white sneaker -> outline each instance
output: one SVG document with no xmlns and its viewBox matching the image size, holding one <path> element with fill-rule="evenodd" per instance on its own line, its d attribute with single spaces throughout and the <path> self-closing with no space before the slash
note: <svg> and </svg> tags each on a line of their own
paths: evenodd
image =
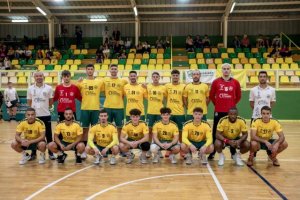
<svg viewBox="0 0 300 200">
<path fill-rule="evenodd" d="M 45 153 L 40 153 L 39 165 L 40 164 L 44 164 L 46 161 L 45 157 Z"/>
<path fill-rule="evenodd" d="M 158 153 L 159 158 L 163 158 L 162 152 L 159 150 Z"/>
<path fill-rule="evenodd" d="M 118 162 L 116 162 L 116 159 L 113 155 L 110 159 L 110 165 L 114 165 Z"/>
<path fill-rule="evenodd" d="M 159 161 L 159 155 L 158 154 L 154 154 L 152 162 L 154 163 L 158 163 Z"/>
<path fill-rule="evenodd" d="M 236 159 L 235 162 L 236 160 L 236 165 L 240 166 L 244 166 L 244 164 L 241 158 L 241 154 L 239 153 L 234 154 L 236 155 Z"/>
<path fill-rule="evenodd" d="M 236 162 L 237 154 L 236 152 L 235 154 L 230 157 Z"/>
<path fill-rule="evenodd" d="M 149 158 L 153 155 L 152 154 L 150 150 L 146 152 L 146 157 Z"/>
<path fill-rule="evenodd" d="M 189 153 L 185 155 L 186 159 L 186 162 L 184 162 L 188 165 L 191 165 L 192 163 L 192 155 Z"/>
<path fill-rule="evenodd" d="M 147 161 L 147 157 L 142 154 L 141 154 L 139 158 L 140 158 L 141 165 L 142 164 L 147 164 L 148 162 Z"/>
<path fill-rule="evenodd" d="M 135 155 L 135 153 L 134 155 L 131 151 L 129 155 L 127 158 L 126 164 L 131 164 L 133 162 Z"/>
<path fill-rule="evenodd" d="M 219 159 L 218 164 L 219 166 L 223 166 L 225 161 L 225 157 L 223 153 L 219 153 Z"/>
<path fill-rule="evenodd" d="M 95 156 L 95 160 L 94 163 L 95 165 L 99 165 L 102 160 L 102 156 L 98 154 L 98 155 Z"/>
<path fill-rule="evenodd" d="M 205 165 L 206 164 L 208 163 L 207 159 L 206 154 L 199 154 L 201 160 L 201 164 Z"/>
<path fill-rule="evenodd" d="M 87 157 L 87 153 L 85 151 L 81 154 L 81 157 L 84 161 Z"/>
<path fill-rule="evenodd" d="M 22 157 L 22 158 L 19 162 L 20 165 L 23 165 L 27 163 L 27 161 L 29 161 L 31 157 L 30 155 L 26 153 L 27 154 L 23 154 Z"/>
<path fill-rule="evenodd" d="M 177 163 L 176 156 L 174 154 L 170 154 L 169 158 L 172 164 L 176 164 Z"/>
</svg>

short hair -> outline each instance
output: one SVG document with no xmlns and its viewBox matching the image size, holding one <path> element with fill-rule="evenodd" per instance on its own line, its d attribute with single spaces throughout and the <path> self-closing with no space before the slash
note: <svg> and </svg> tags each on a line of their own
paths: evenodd
<svg viewBox="0 0 300 200">
<path fill-rule="evenodd" d="M 118 65 L 116 64 L 112 64 L 111 63 L 110 68 L 114 67 L 118 68 Z"/>
<path fill-rule="evenodd" d="M 42 71 L 38 71 L 34 73 L 34 78 L 36 75 L 40 75 L 44 76 L 43 72 Z"/>
<path fill-rule="evenodd" d="M 101 108 L 99 112 L 100 113 L 98 114 L 107 113 L 107 110 L 103 108 Z"/>
<path fill-rule="evenodd" d="M 238 109 L 236 107 L 232 107 L 229 109 L 229 113 L 230 111 L 234 111 L 238 112 Z"/>
<path fill-rule="evenodd" d="M 264 110 L 270 111 L 271 113 L 271 108 L 268 106 L 264 106 L 261 108 L 261 112 Z"/>
<path fill-rule="evenodd" d="M 132 111 L 131 109 L 129 113 L 130 115 L 131 117 L 132 115 L 135 116 L 140 116 L 141 115 L 141 111 L 138 109 L 132 109 Z"/>
<path fill-rule="evenodd" d="M 94 68 L 94 65 L 92 64 L 88 64 L 87 66 L 86 64 L 86 69 L 90 67 Z"/>
<path fill-rule="evenodd" d="M 222 68 L 226 66 L 229 66 L 231 69 L 231 65 L 228 63 L 223 63 L 221 67 Z"/>
<path fill-rule="evenodd" d="M 156 75 L 160 76 L 161 75 L 157 72 L 153 72 L 152 74 L 153 75 L 151 76 Z"/>
<path fill-rule="evenodd" d="M 69 107 L 68 107 L 64 110 L 67 111 L 71 110 L 73 113 L 73 110 Z"/>
<path fill-rule="evenodd" d="M 196 69 L 197 70 L 193 70 L 192 73 L 192 75 L 197 72 L 198 73 L 201 75 L 201 72 L 200 71 Z"/>
<path fill-rule="evenodd" d="M 167 107 L 164 107 L 160 109 L 160 113 L 163 114 L 167 114 L 165 113 L 170 114 L 171 114 L 172 110 L 171 109 Z"/>
<path fill-rule="evenodd" d="M 133 70 L 129 72 L 129 74 L 133 73 L 137 75 L 137 72 Z"/>
<path fill-rule="evenodd" d="M 199 107 L 195 107 L 193 110 L 193 113 L 198 112 L 203 113 L 203 109 Z"/>
<path fill-rule="evenodd" d="M 180 71 L 176 69 L 175 69 L 171 71 L 171 75 L 176 74 L 178 74 L 179 76 L 180 72 Z"/>
<path fill-rule="evenodd" d="M 66 70 L 63 70 L 61 74 L 62 77 L 68 76 L 72 76 L 71 75 L 70 71 Z"/>
<path fill-rule="evenodd" d="M 262 74 L 266 74 L 264 75 L 268 76 L 267 71 L 259 71 L 258 77 L 259 76 Z"/>
<path fill-rule="evenodd" d="M 26 110 L 26 112 L 31 111 L 35 112 L 35 109 L 31 107 L 28 107 Z"/>
</svg>

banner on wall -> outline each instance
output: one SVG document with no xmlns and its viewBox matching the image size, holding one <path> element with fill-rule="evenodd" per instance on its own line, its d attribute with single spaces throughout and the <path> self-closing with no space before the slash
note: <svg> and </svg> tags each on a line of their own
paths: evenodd
<svg viewBox="0 0 300 200">
<path fill-rule="evenodd" d="M 212 82 L 216 77 L 216 70 L 204 69 L 206 70 L 199 70 L 201 74 L 200 81 L 200 82 L 205 83 L 210 83 L 208 84 L 212 83 Z M 195 70 L 185 70 L 185 75 L 186 83 L 189 83 L 193 81 L 192 76 L 192 72 Z"/>
<path fill-rule="evenodd" d="M 246 83 L 246 70 L 240 69 L 233 69 L 232 68 L 231 73 L 233 77 L 234 78 L 239 81 L 239 82 L 242 88 Z M 215 71 L 217 71 L 216 77 L 221 77 L 222 75 L 222 71 L 223 70 L 219 69 Z"/>
</svg>

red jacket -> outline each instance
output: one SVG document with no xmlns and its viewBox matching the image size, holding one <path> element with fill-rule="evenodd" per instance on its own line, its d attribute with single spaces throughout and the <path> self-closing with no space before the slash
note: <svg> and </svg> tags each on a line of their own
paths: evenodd
<svg viewBox="0 0 300 200">
<path fill-rule="evenodd" d="M 235 107 L 240 100 L 241 98 L 241 88 L 239 83 L 236 79 L 232 78 L 231 78 L 227 81 L 225 81 L 222 77 L 214 80 L 211 86 L 210 95 L 210 99 L 213 103 L 215 106 L 215 112 L 228 112 L 230 108 Z"/>
<path fill-rule="evenodd" d="M 77 86 L 71 84 L 70 87 L 66 87 L 61 84 L 57 86 L 54 93 L 54 97 L 53 99 L 54 101 L 58 101 L 58 105 L 57 110 L 59 112 L 64 112 L 67 107 L 71 108 L 75 113 L 76 109 L 76 103 L 75 99 L 81 101 L 82 97 L 81 98 L 81 94 Z"/>
</svg>

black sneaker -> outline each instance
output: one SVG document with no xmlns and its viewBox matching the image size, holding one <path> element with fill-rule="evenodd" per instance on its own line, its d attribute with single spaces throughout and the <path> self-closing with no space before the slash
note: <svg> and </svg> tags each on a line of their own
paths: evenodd
<svg viewBox="0 0 300 200">
<path fill-rule="evenodd" d="M 81 156 L 76 155 L 76 164 L 82 164 L 82 161 Z"/>
<path fill-rule="evenodd" d="M 59 164 L 63 164 L 68 155 L 65 153 L 63 153 L 63 154 L 57 157 L 57 161 Z"/>
<path fill-rule="evenodd" d="M 51 160 L 55 160 L 56 158 L 52 152 L 48 152 L 49 158 Z"/>
<path fill-rule="evenodd" d="M 38 157 L 37 156 L 36 154 L 31 154 L 31 159 L 30 157 L 29 161 L 33 161 L 34 160 Z"/>
<path fill-rule="evenodd" d="M 215 153 L 214 155 L 213 153 L 209 155 L 207 159 L 209 160 L 213 160 L 214 158 Z"/>
</svg>

